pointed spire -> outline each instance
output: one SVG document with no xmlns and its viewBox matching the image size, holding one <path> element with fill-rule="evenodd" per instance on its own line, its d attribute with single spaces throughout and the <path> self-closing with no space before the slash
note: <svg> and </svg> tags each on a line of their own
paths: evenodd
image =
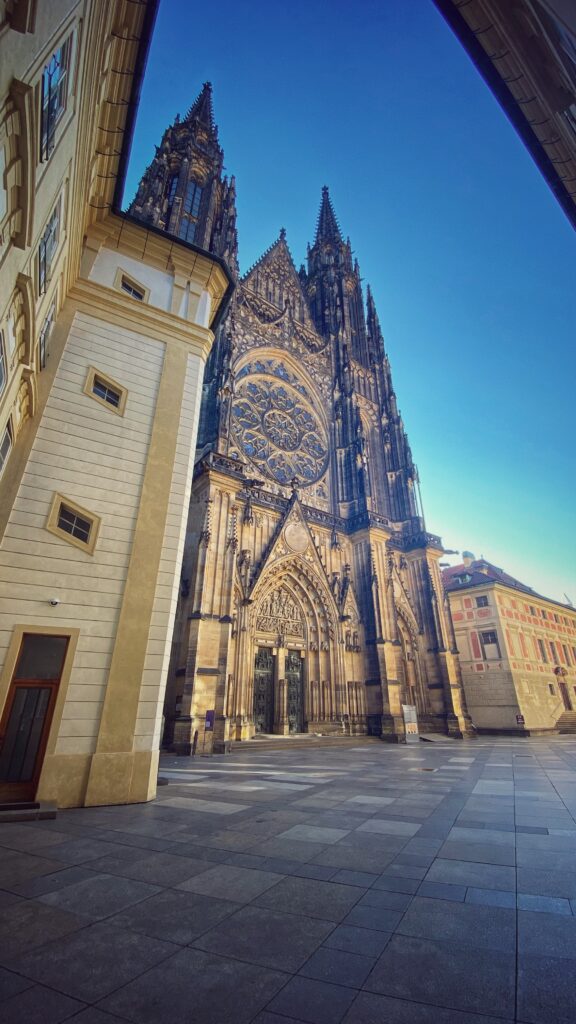
<svg viewBox="0 0 576 1024">
<path fill-rule="evenodd" d="M 210 130 L 215 133 L 217 132 L 214 122 L 212 99 L 212 86 L 210 82 L 205 82 L 200 93 L 190 108 L 184 119 L 184 123 L 196 120 L 203 124 Z"/>
<path fill-rule="evenodd" d="M 324 186 L 322 190 L 322 196 L 316 234 L 315 244 L 320 242 L 333 241 L 341 242 L 342 238 L 339 225 L 330 199 L 328 187 Z"/>
</svg>

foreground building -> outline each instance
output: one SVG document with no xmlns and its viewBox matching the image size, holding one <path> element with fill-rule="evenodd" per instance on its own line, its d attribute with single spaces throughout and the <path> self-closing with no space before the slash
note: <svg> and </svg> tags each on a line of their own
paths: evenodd
<svg viewBox="0 0 576 1024">
<path fill-rule="evenodd" d="M 463 564 L 443 570 L 443 578 L 451 609 L 467 704 L 473 723 L 481 732 L 535 732 L 547 730 L 576 731 L 576 610 L 543 597 L 486 560 L 466 555 Z"/>
<path fill-rule="evenodd" d="M 443 550 L 439 538 L 426 533 L 417 497 L 417 475 L 397 404 L 376 310 L 369 290 L 365 307 L 358 264 L 338 225 L 328 193 L 324 187 L 314 244 L 309 248 L 307 268 L 295 269 L 284 232 L 239 282 L 231 310 L 212 351 L 207 368 L 171 676 L 167 690 L 165 742 L 175 750 L 188 753 L 196 733 L 206 751 L 259 733 L 377 733 L 394 740 L 404 736 L 402 704 L 416 704 L 422 727 L 461 735 L 467 724 L 438 565 Z M 173 235 L 198 241 L 238 266 L 233 182 L 222 178 L 222 154 L 213 117 L 210 85 L 206 85 L 186 116 L 167 129 L 130 211 Z"/>
<path fill-rule="evenodd" d="M 0 801 L 52 800 L 63 806 L 141 801 L 154 797 L 163 699 L 183 547 L 203 370 L 218 319 L 233 285 L 224 262 L 196 247 L 151 231 L 112 210 L 120 162 L 126 160 L 127 111 L 133 111 L 157 4 L 58 0 L 45 5 L 19 0 L 0 6 L 0 151 L 3 189 L 0 193 Z"/>
<path fill-rule="evenodd" d="M 576 4 L 571 0 L 434 0 L 503 108 L 572 224 L 576 228 Z"/>
</svg>

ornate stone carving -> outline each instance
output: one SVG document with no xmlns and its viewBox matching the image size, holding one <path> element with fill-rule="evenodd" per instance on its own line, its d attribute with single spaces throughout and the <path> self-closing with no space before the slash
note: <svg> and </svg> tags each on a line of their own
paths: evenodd
<svg viewBox="0 0 576 1024">
<path fill-rule="evenodd" d="M 291 635 L 300 637 L 304 637 L 304 624 L 301 609 L 283 587 L 273 591 L 264 597 L 259 607 L 256 622 L 256 628 L 266 632 Z"/>
</svg>

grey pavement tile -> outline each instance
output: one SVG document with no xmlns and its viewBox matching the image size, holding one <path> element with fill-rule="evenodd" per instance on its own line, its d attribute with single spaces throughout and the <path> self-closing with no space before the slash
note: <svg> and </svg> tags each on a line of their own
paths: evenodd
<svg viewBox="0 0 576 1024">
<path fill-rule="evenodd" d="M 412 1002 L 366 992 L 360 993 L 341 1024 L 394 1024 L 501 1024 L 503 1018 L 475 1014 Z"/>
<path fill-rule="evenodd" d="M 342 869 L 333 875 L 333 881 L 361 887 L 368 887 L 377 879 L 378 875 L 373 873 Z"/>
<path fill-rule="evenodd" d="M 524 849 L 517 848 L 517 864 L 519 868 L 526 868 L 547 869 L 552 863 L 554 870 L 562 872 L 574 870 L 576 862 L 576 852 L 558 851 L 547 852 L 542 850 Z"/>
<path fill-rule="evenodd" d="M 203 1024 L 248 1024 L 285 983 L 288 976 L 284 973 L 206 953 L 201 950 L 186 948 L 102 1000 L 99 1007 L 135 1024 L 187 1024 L 193 1021 Z"/>
<path fill-rule="evenodd" d="M 529 1024 L 574 1024 L 574 1006 L 576 986 L 576 962 L 548 956 L 542 957 L 520 955 L 518 965 L 518 1013 L 517 1020 Z"/>
<path fill-rule="evenodd" d="M 39 901 L 49 906 L 81 915 L 92 920 L 100 920 L 114 914 L 128 906 L 153 896 L 159 891 L 159 887 L 115 876 L 95 874 L 93 877 L 40 896 Z"/>
<path fill-rule="evenodd" d="M 442 847 L 438 855 L 439 858 L 510 866 L 514 866 L 516 862 L 516 853 L 513 845 L 503 845 L 498 843 L 459 841 L 448 840 Z"/>
<path fill-rule="evenodd" d="M 307 1024 L 339 1024 L 355 997 L 357 990 L 299 976 L 292 978 L 277 996 L 269 1004 L 269 1009 L 280 1014 L 292 1014 Z"/>
<path fill-rule="evenodd" d="M 281 913 L 260 907 L 252 906 L 242 908 L 193 942 L 196 948 L 275 969 L 296 972 L 330 933 L 333 928 L 332 922 L 288 913 Z"/>
<path fill-rule="evenodd" d="M 547 896 L 576 899 L 576 871 L 569 872 L 546 868 L 529 868 L 517 867 L 517 887 L 520 892 Z"/>
<path fill-rule="evenodd" d="M 417 866 L 410 864 L 405 864 L 397 858 L 386 867 L 386 875 L 396 877 L 409 878 L 417 880 L 422 880 L 425 876 L 430 865 L 423 866 L 421 865 Z"/>
<path fill-rule="evenodd" d="M 521 893 L 519 892 L 517 896 L 517 907 L 520 910 L 558 914 L 565 916 L 572 916 L 572 911 L 570 900 L 557 897 L 550 897 Z"/>
<path fill-rule="evenodd" d="M 101 858 L 91 863 L 92 870 L 105 874 L 116 875 L 130 879 L 167 887 L 173 886 L 212 867 L 212 862 L 192 858 L 177 856 L 166 852 L 152 853 L 148 852 L 143 856 L 138 856 L 138 859 L 129 862 L 114 856 Z"/>
<path fill-rule="evenodd" d="M 247 868 L 266 870 L 275 870 L 269 864 L 270 859 L 264 857 L 243 853 L 234 853 L 226 858 L 225 863 Z M 282 868 L 280 873 L 286 873 Z M 286 863 L 294 863 L 286 861 Z"/>
<path fill-rule="evenodd" d="M 463 947 L 471 947 L 514 952 L 516 947 L 516 914 L 514 910 L 473 904 L 459 903 L 427 898 L 418 896 L 414 899 L 397 927 L 397 933 L 417 937 L 435 939 Z"/>
<path fill-rule="evenodd" d="M 61 1024 L 62 1021 L 71 1019 L 72 1015 L 83 1009 L 85 1004 L 75 999 L 46 987 L 34 985 L 22 992 L 11 997 L 1 1004 L 0 1013 L 2 1024 Z"/>
<path fill-rule="evenodd" d="M 408 894 L 397 892 L 371 888 L 366 891 L 359 901 L 358 906 L 369 906 L 403 911 L 407 909 L 413 898 L 412 894 Z"/>
<path fill-rule="evenodd" d="M 24 978 L 13 972 L 0 967 L 0 1002 L 32 986 L 33 982 L 28 979 Z"/>
<path fill-rule="evenodd" d="M 0 919 L 0 962 L 10 966 L 13 959 L 22 953 L 44 944 L 53 942 L 61 937 L 85 927 L 89 922 L 87 918 L 61 909 L 48 907 L 36 901 L 27 900 L 5 910 Z"/>
<path fill-rule="evenodd" d="M 303 862 L 307 862 L 313 859 L 323 852 L 326 848 L 326 844 L 284 839 L 274 838 L 263 842 L 252 848 L 252 853 L 260 856 L 291 859 L 297 860 Z"/>
<path fill-rule="evenodd" d="M 348 835 L 350 830 L 344 829 L 325 827 L 318 827 L 314 825 L 298 824 L 279 834 L 276 838 L 286 840 L 295 840 L 303 842 L 310 842 L 330 845 L 336 843 Z"/>
<path fill-rule="evenodd" d="M 465 902 L 487 906 L 494 906 L 515 909 L 516 905 L 516 893 L 513 891 L 508 892 L 494 889 L 487 889 L 470 887 L 466 889 Z"/>
<path fill-rule="evenodd" d="M 48 875 L 36 876 L 14 887 L 14 891 L 18 890 L 21 895 L 31 899 L 65 887 L 73 883 L 86 880 L 93 877 L 93 872 L 88 868 L 81 866 L 65 867 L 61 864 L 61 869 Z"/>
<path fill-rule="evenodd" d="M 168 890 L 137 904 L 108 919 L 107 923 L 182 945 L 188 944 L 238 910 L 238 903 L 199 894 Z"/>
<path fill-rule="evenodd" d="M 256 1016 L 252 1022 L 252 1024 L 302 1024 L 302 1022 L 293 1017 L 288 1017 L 284 1015 L 280 1015 L 266 1011 L 264 1011 Z"/>
<path fill-rule="evenodd" d="M 419 880 L 392 876 L 387 874 L 386 871 L 373 883 L 373 889 L 408 894 L 414 894 L 421 884 Z"/>
<path fill-rule="evenodd" d="M 398 820 L 377 819 L 373 818 L 364 822 L 357 827 L 356 831 L 363 831 L 387 835 L 412 837 L 418 833 L 421 827 L 419 824 Z"/>
<path fill-rule="evenodd" d="M 516 841 L 515 833 L 511 832 L 487 828 L 482 829 L 458 826 L 452 828 L 448 838 L 455 841 L 478 843 L 478 842 L 496 844 L 508 846 L 514 846 Z"/>
<path fill-rule="evenodd" d="M 126 850 L 121 844 L 89 838 L 81 838 L 79 839 L 71 839 L 50 848 L 50 857 L 65 864 L 78 865 L 87 863 L 103 856 L 110 856 L 114 854 L 118 856 L 128 855 Z"/>
<path fill-rule="evenodd" d="M 11 823 L 0 824 L 0 847 L 13 850 L 32 853 L 40 851 L 48 847 L 57 845 L 68 840 L 70 836 L 64 831 L 51 831 L 46 827 L 46 823 L 39 824 Z"/>
<path fill-rule="evenodd" d="M 386 933 L 379 930 L 373 930 L 343 924 L 336 927 L 324 942 L 324 946 L 371 957 L 380 956 L 391 937 L 391 932 Z"/>
<path fill-rule="evenodd" d="M 294 875 L 300 877 L 314 878 L 320 880 L 336 880 L 334 877 L 337 872 L 335 868 L 314 864 L 301 864 L 284 873 Z M 274 870 L 274 861 L 271 859 L 266 865 L 267 869 Z"/>
<path fill-rule="evenodd" d="M 272 888 L 257 898 L 256 904 L 270 909 L 324 919 L 337 922 L 342 920 L 359 899 L 361 892 L 357 887 L 312 879 L 291 876 L 285 878 Z"/>
<path fill-rule="evenodd" d="M 94 1007 L 89 1007 L 70 1019 L 70 1024 L 125 1024 L 125 1019 L 124 1021 L 120 1018 L 101 1011 Z"/>
<path fill-rule="evenodd" d="M 426 877 L 426 881 L 440 881 L 454 884 L 484 888 L 502 889 L 508 891 L 516 888 L 516 873 L 514 867 L 454 860 L 437 860 L 431 867 Z"/>
<path fill-rule="evenodd" d="M 389 942 L 364 986 L 367 990 L 404 999 L 510 1019 L 514 1017 L 515 987 L 515 955 L 501 951 L 465 948 L 447 942 L 396 935 Z"/>
<path fill-rule="evenodd" d="M 371 848 L 351 847 L 340 844 L 326 848 L 324 852 L 313 858 L 314 864 L 339 869 L 356 870 L 373 874 L 378 874 L 384 870 L 388 864 L 392 862 L 397 855 L 397 851 L 389 851 Z"/>
<path fill-rule="evenodd" d="M 172 956 L 178 947 L 173 944 L 105 924 L 99 923 L 82 929 L 21 956 L 15 958 L 11 966 L 22 975 L 85 1002 L 93 1002 L 101 998 L 168 957 Z"/>
<path fill-rule="evenodd" d="M 417 893 L 418 896 L 450 901 L 461 902 L 465 900 L 467 890 L 465 886 L 455 885 L 446 883 L 425 881 L 420 886 Z"/>
<path fill-rule="evenodd" d="M 22 882 L 35 877 L 52 873 L 59 870 L 62 866 L 61 862 L 41 856 L 35 856 L 24 852 L 11 851 L 2 854 L 0 862 L 0 889 L 17 892 L 17 888 Z"/>
<path fill-rule="evenodd" d="M 391 932 L 395 930 L 402 918 L 403 912 L 387 908 L 377 907 L 366 905 L 356 905 L 343 920 L 343 924 L 357 927 L 361 927 L 376 930 Z"/>
<path fill-rule="evenodd" d="M 23 901 L 24 896 L 18 894 L 14 891 L 0 891 L 0 912 L 2 912 L 9 907 Z"/>
<path fill-rule="evenodd" d="M 353 988 L 360 988 L 375 964 L 375 958 L 332 948 L 324 947 L 315 952 L 299 971 L 300 975 L 322 981 L 347 986 Z"/>
<path fill-rule="evenodd" d="M 221 864 L 191 878 L 175 887 L 177 889 L 241 903 L 249 902 L 266 890 L 282 880 L 284 876 L 279 873 L 244 868 L 226 864 Z"/>
<path fill-rule="evenodd" d="M 519 910 L 518 915 L 518 947 L 519 955 L 536 956 L 545 956 L 572 960 L 576 959 L 576 918 L 556 914 Z"/>
</svg>

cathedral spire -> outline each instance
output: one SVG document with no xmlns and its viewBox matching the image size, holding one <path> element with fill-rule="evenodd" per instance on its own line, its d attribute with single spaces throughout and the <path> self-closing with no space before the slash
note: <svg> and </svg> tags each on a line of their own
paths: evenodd
<svg viewBox="0 0 576 1024">
<path fill-rule="evenodd" d="M 209 129 L 215 135 L 217 135 L 217 129 L 214 122 L 212 99 L 212 86 L 210 82 L 205 82 L 201 91 L 189 110 L 184 119 L 183 123 L 190 124 L 195 121 Z"/>
<path fill-rule="evenodd" d="M 327 186 L 323 186 L 321 203 L 316 232 L 315 244 L 329 241 L 342 242 L 342 236 L 329 194 L 329 190 Z"/>
</svg>

